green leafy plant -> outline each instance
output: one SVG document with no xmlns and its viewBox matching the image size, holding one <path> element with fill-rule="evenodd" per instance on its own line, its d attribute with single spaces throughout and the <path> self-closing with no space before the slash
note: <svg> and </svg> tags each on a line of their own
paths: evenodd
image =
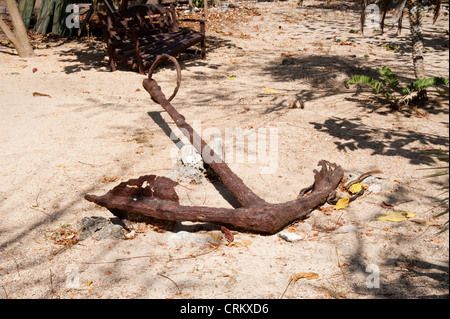
<svg viewBox="0 0 450 319">
<path fill-rule="evenodd" d="M 204 6 L 204 0 L 193 0 L 193 3 L 195 7 L 200 8 Z"/>
<path fill-rule="evenodd" d="M 399 49 L 398 45 L 392 44 L 393 43 L 389 43 L 385 45 L 384 46 L 387 51 L 389 51 L 395 53 L 397 53 Z"/>
<path fill-rule="evenodd" d="M 351 78 L 347 83 L 348 85 L 357 84 L 365 85 L 371 87 L 376 94 L 381 94 L 396 106 L 407 105 L 416 98 L 418 93 L 425 88 L 441 86 L 449 86 L 449 79 L 441 77 L 433 77 L 415 81 L 403 87 L 401 87 L 396 76 L 389 67 L 385 66 L 382 69 L 378 69 L 381 78 L 378 79 L 363 75 L 357 75 Z"/>
<path fill-rule="evenodd" d="M 411 53 L 414 72 L 417 80 L 425 79 L 424 40 L 425 31 L 423 27 L 423 22 L 427 14 L 427 4 L 422 0 L 384 0 L 382 1 L 376 1 L 380 11 L 380 20 L 381 33 L 383 33 L 386 17 L 389 12 L 393 12 L 394 23 L 398 23 L 398 36 L 401 32 L 403 17 L 407 16 L 410 24 L 410 36 L 412 48 Z M 361 34 L 363 35 L 367 17 L 370 12 L 367 8 L 375 1 L 361 0 Z M 419 104 L 425 104 L 428 100 L 426 88 L 422 88 L 415 96 L 415 101 Z M 433 4 L 434 10 L 433 25 L 437 20 L 441 10 L 441 0 L 431 0 L 426 2 Z M 407 15 L 404 14 L 406 8 L 409 11 Z"/>
</svg>

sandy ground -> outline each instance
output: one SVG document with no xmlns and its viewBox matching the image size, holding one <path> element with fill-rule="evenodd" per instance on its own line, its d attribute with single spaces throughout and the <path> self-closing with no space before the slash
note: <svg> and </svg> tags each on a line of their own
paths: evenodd
<svg viewBox="0 0 450 319">
<path fill-rule="evenodd" d="M 343 210 L 334 210 L 328 205 L 314 211 L 307 220 L 288 226 L 285 230 L 304 237 L 296 243 L 286 242 L 277 235 L 267 236 L 234 231 L 236 245 L 229 245 L 218 230 L 184 224 L 176 227 L 194 235 L 178 243 L 171 238 L 175 232 L 142 227 L 135 238 L 127 240 L 84 240 L 70 247 L 58 244 L 52 239 L 57 231 L 65 241 L 83 217 L 98 216 L 113 217 L 108 211 L 82 199 L 85 193 L 103 194 L 122 181 L 148 174 L 165 175 L 172 169 L 171 153 L 175 146 L 169 137 L 171 130 L 180 135 L 170 117 L 151 100 L 141 84 L 144 77 L 123 67 L 113 73 L 109 72 L 103 42 L 86 40 L 50 43 L 50 48 L 38 49 L 36 58 L 21 59 L 8 47 L 0 46 L 0 298 L 376 298 L 401 298 L 448 297 L 449 234 L 436 234 L 449 217 L 433 218 L 444 209 L 438 203 L 449 177 L 423 178 L 431 172 L 420 170 L 445 164 L 427 156 L 426 149 L 449 149 L 448 96 L 430 89 L 431 102 L 425 113 L 408 110 L 393 111 L 367 91 L 344 87 L 344 82 L 354 74 L 376 74 L 376 69 L 387 65 L 398 75 L 401 83 L 413 81 L 407 22 L 400 37 L 390 28 L 383 36 L 369 31 L 364 39 L 351 31 L 359 28 L 358 11 L 342 2 L 326 7 L 322 1 L 306 1 L 302 9 L 293 1 L 274 3 L 236 3 L 242 9 L 231 9 L 219 15 L 251 14 L 245 23 L 235 24 L 215 21 L 208 29 L 209 52 L 205 61 L 191 54 L 181 56 L 183 84 L 172 104 L 192 123 L 197 120 L 203 130 L 240 128 L 246 131 L 278 128 L 277 170 L 272 174 L 262 174 L 261 169 L 268 163 L 235 160 L 229 165 L 258 195 L 270 202 L 282 202 L 296 198 L 299 190 L 311 184 L 318 161 L 324 159 L 341 165 L 347 173 L 358 174 L 377 169 L 381 190 L 367 193 Z M 443 14 L 436 25 L 426 23 L 427 76 L 448 76 L 448 14 Z M 210 182 L 204 185 L 182 185 L 176 188 L 183 204 L 232 207 Z M 383 202 L 395 205 L 393 209 L 414 212 L 417 217 L 400 223 L 374 220 L 390 210 L 380 206 Z M 168 64 L 155 75 L 166 93 L 173 90 L 174 72 Z M 389 52 L 382 46 L 390 42 L 399 45 L 399 53 Z M 290 109 L 287 102 L 295 97 L 304 108 Z M 292 275 L 309 272 L 307 278 L 290 281 Z M 353 226 L 353 230 L 345 232 L 342 226 Z M 34 91 L 49 96 L 33 96 Z M 352 45 L 339 45 L 344 40 Z"/>
</svg>

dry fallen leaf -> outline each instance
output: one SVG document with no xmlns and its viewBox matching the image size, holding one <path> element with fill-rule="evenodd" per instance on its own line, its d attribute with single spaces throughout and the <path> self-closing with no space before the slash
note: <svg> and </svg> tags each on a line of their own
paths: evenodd
<svg viewBox="0 0 450 319">
<path fill-rule="evenodd" d="M 32 94 L 34 97 L 38 96 L 47 97 L 51 98 L 51 97 L 50 95 L 37 92 L 33 92 Z"/>
<path fill-rule="evenodd" d="M 120 177 L 114 176 L 112 177 L 104 177 L 102 181 L 102 183 L 107 183 L 114 182 L 120 179 Z"/>
<path fill-rule="evenodd" d="M 385 203 L 387 202 L 382 202 L 381 205 L 382 208 L 391 209 L 395 208 L 394 207 L 394 206 L 393 204 Z"/>
<path fill-rule="evenodd" d="M 295 55 L 295 54 L 289 51 L 287 52 L 283 53 L 282 52 L 281 57 L 290 57 Z"/>
<path fill-rule="evenodd" d="M 229 243 L 233 242 L 234 240 L 234 236 L 231 232 L 230 230 L 223 226 L 221 226 L 221 231 L 225 236 Z"/>
<path fill-rule="evenodd" d="M 242 247 L 246 247 L 252 244 L 252 241 L 248 240 L 244 240 L 246 241 L 238 242 L 234 241 L 226 245 L 229 246 Z"/>
<path fill-rule="evenodd" d="M 333 211 L 333 208 L 331 207 L 326 207 L 322 206 L 318 208 L 320 209 L 319 210 L 325 213 L 329 213 Z"/>
<path fill-rule="evenodd" d="M 23 69 L 27 67 L 27 65 L 14 65 L 9 67 L 14 68 L 22 68 Z"/>
<path fill-rule="evenodd" d="M 303 273 L 298 273 L 291 275 L 291 276 L 290 280 L 294 282 L 294 283 L 300 279 L 306 278 L 304 279 L 311 280 L 316 279 L 318 278 L 318 274 L 313 272 L 301 272 Z"/>
<path fill-rule="evenodd" d="M 275 90 L 271 89 L 267 87 L 266 86 L 265 91 L 269 94 L 279 94 L 279 92 Z"/>
<path fill-rule="evenodd" d="M 376 218 L 376 220 L 385 221 L 397 222 L 401 222 L 407 220 L 407 219 L 415 217 L 417 214 L 411 212 L 403 211 L 394 211 L 392 212 L 386 213 Z"/>
<path fill-rule="evenodd" d="M 442 226 L 442 224 L 438 222 L 432 222 L 419 219 L 413 219 L 412 221 L 416 223 L 421 224 L 425 226 Z"/>
<path fill-rule="evenodd" d="M 356 194 L 362 191 L 364 187 L 365 186 L 361 183 L 357 183 L 353 185 L 348 189 L 350 193 L 355 194 Z"/>
<path fill-rule="evenodd" d="M 349 204 L 350 200 L 350 198 L 342 198 L 344 199 L 339 199 L 335 206 L 334 207 L 335 210 L 338 210 L 346 208 Z"/>
</svg>

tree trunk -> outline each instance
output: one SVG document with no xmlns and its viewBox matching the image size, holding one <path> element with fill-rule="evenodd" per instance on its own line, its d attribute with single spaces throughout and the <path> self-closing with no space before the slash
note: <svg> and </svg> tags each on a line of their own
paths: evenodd
<svg viewBox="0 0 450 319">
<path fill-rule="evenodd" d="M 11 30 L 1 17 L 0 20 L 0 29 L 4 32 L 6 36 L 13 44 L 17 52 L 20 57 L 34 57 L 35 54 L 31 45 L 28 38 L 27 32 L 19 11 L 15 0 L 6 0 L 6 3 L 14 30 L 14 31 Z"/>
<path fill-rule="evenodd" d="M 415 75 L 417 80 L 425 79 L 425 73 L 423 51 L 424 51 L 423 44 L 423 29 L 422 27 L 424 11 L 424 6 L 421 0 L 408 0 L 407 4 L 409 11 L 409 16 L 411 32 L 412 44 L 412 55 Z M 422 89 L 418 95 L 419 102 L 427 101 L 427 94 L 426 89 Z"/>
</svg>

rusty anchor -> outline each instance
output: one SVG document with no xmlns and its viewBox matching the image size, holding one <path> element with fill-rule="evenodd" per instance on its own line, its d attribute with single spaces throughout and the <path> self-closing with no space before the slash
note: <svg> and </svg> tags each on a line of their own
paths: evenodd
<svg viewBox="0 0 450 319">
<path fill-rule="evenodd" d="M 338 186 L 344 174 L 342 167 L 336 164 L 323 160 L 318 163 L 320 170 L 314 170 L 314 183 L 300 191 L 298 198 L 288 202 L 275 204 L 269 203 L 254 193 L 205 142 L 193 129 L 177 111 L 170 102 L 175 96 L 181 84 L 181 69 L 176 59 L 168 55 L 160 55 L 150 69 L 148 77 L 143 80 L 143 85 L 150 95 L 153 101 L 161 105 L 174 121 L 205 161 L 204 154 L 208 154 L 208 163 L 210 167 L 217 175 L 225 186 L 236 198 L 242 206 L 238 208 L 226 208 L 195 206 L 184 206 L 179 204 L 179 198 L 175 190 L 178 183 L 170 179 L 153 175 L 147 175 L 121 183 L 105 194 L 101 196 L 86 194 L 85 199 L 108 209 L 113 214 L 122 219 L 147 218 L 149 222 L 158 221 L 180 221 L 207 222 L 244 231 L 266 234 L 274 234 L 293 222 L 306 217 L 316 208 L 325 202 Z M 151 77 L 158 64 L 168 59 L 173 62 L 177 71 L 177 85 L 171 97 L 167 99 L 156 81 Z"/>
</svg>

